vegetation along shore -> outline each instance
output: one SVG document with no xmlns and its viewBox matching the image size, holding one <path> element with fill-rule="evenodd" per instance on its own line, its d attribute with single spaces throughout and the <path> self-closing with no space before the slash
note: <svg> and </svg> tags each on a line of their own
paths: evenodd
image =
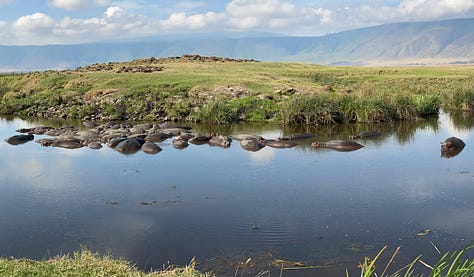
<svg viewBox="0 0 474 277">
<path fill-rule="evenodd" d="M 427 115 L 438 113 L 440 109 L 451 110 L 474 110 L 474 66 L 402 67 L 332 67 L 300 63 L 263 62 L 194 55 L 185 55 L 180 57 L 139 59 L 128 62 L 114 62 L 103 64 L 96 64 L 74 70 L 0 74 L 0 114 L 7 115 L 53 118 L 85 119 L 103 121 L 117 120 L 122 121 L 189 121 L 224 124 L 241 121 L 276 122 L 291 125 L 312 125 L 351 122 L 378 122 L 394 120 L 415 120 Z"/>
</svg>

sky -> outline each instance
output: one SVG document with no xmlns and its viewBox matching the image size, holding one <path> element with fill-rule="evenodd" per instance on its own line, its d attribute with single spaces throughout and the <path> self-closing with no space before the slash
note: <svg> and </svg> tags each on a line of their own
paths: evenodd
<svg viewBox="0 0 474 277">
<path fill-rule="evenodd" d="M 145 38 L 160 38 L 225 32 L 247 34 L 270 33 L 280 35 L 303 36 L 319 36 L 331 33 L 363 27 L 399 22 L 430 21 L 457 18 L 474 17 L 474 0 L 294 0 L 212 0 L 208 1 L 170 0 L 135 0 L 0 0 L 0 45 L 25 45 L 72 44 L 116 40 L 135 40 Z"/>
</svg>

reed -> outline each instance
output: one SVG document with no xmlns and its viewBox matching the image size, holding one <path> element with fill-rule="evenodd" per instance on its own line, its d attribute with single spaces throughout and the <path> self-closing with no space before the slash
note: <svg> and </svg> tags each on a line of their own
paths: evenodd
<svg viewBox="0 0 474 277">
<path fill-rule="evenodd" d="M 418 263 L 421 264 L 429 270 L 428 276 L 435 277 L 461 277 L 474 276 L 474 259 L 464 258 L 463 255 L 470 249 L 474 247 L 470 244 L 461 250 L 457 250 L 450 252 L 448 252 L 441 256 L 437 263 L 432 266 L 421 260 L 421 255 L 415 258 L 412 262 L 390 274 L 386 274 L 387 269 L 393 261 L 398 253 L 399 247 L 394 253 L 381 274 L 376 274 L 375 266 L 382 252 L 387 248 L 386 246 L 379 251 L 373 259 L 365 257 L 364 262 L 358 265 L 361 271 L 361 276 L 366 277 L 378 276 L 376 277 L 413 277 L 426 276 L 422 273 L 415 272 L 414 265 Z M 439 252 L 436 246 L 432 243 L 433 247 Z M 345 276 L 350 276 L 347 272 Z"/>
<path fill-rule="evenodd" d="M 337 123 L 342 123 L 342 115 L 339 108 L 337 99 L 328 93 L 319 93 L 309 96 L 298 96 L 291 99 L 283 104 L 280 112 L 283 123 L 289 125 L 315 125 Z"/>
<path fill-rule="evenodd" d="M 235 117 L 235 113 L 233 111 L 231 107 L 226 100 L 216 100 L 202 106 L 200 110 L 197 112 L 196 117 L 197 121 L 199 121 L 205 124 L 228 124 L 234 121 Z"/>
</svg>

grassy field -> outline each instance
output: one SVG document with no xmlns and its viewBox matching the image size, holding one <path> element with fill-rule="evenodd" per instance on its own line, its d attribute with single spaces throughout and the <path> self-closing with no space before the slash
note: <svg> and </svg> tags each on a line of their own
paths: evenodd
<svg viewBox="0 0 474 277">
<path fill-rule="evenodd" d="M 298 63 L 275 63 L 248 61 L 210 60 L 197 56 L 186 56 L 179 59 L 145 59 L 122 63 L 98 64 L 72 71 L 51 71 L 20 74 L 5 74 L 0 76 L 0 113 L 8 115 L 67 118 L 93 118 L 100 120 L 158 121 L 169 120 L 184 120 L 214 123 L 229 123 L 235 121 L 265 121 L 311 125 L 346 122 L 375 122 L 391 120 L 409 120 L 438 112 L 440 108 L 451 110 L 474 110 L 474 66 L 408 67 L 404 68 L 332 67 Z"/>
</svg>

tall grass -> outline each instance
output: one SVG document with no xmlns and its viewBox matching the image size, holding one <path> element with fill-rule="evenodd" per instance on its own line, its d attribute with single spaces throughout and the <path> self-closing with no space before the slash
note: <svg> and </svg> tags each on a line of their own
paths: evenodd
<svg viewBox="0 0 474 277">
<path fill-rule="evenodd" d="M 384 270 L 378 274 L 376 271 L 376 264 L 380 263 L 378 260 L 381 254 L 386 250 L 387 246 L 386 246 L 379 251 L 373 259 L 365 257 L 364 262 L 358 265 L 361 271 L 360 277 L 365 277 L 407 277 L 424 276 L 424 273 L 417 273 L 414 268 L 414 265 L 418 263 L 422 265 L 429 270 L 429 276 L 434 277 L 463 277 L 474 276 L 474 259 L 464 258 L 463 255 L 470 249 L 474 247 L 470 244 L 461 250 L 456 250 L 451 252 L 447 252 L 441 256 L 437 263 L 432 266 L 421 260 L 421 255 L 415 258 L 412 262 L 390 274 L 386 274 L 387 270 L 390 266 L 398 253 L 399 248 L 394 252 L 391 258 L 384 267 L 377 267 Z M 347 272 L 345 276 L 350 276 Z"/>
<path fill-rule="evenodd" d="M 197 114 L 196 117 L 197 120 L 205 124 L 228 124 L 234 121 L 235 115 L 232 109 L 226 100 L 216 100 L 209 103 L 203 105 Z"/>
<path fill-rule="evenodd" d="M 465 84 L 457 86 L 453 88 L 449 91 L 444 94 L 444 108 L 448 110 L 474 111 L 474 84 L 470 83 L 471 84 Z"/>
<path fill-rule="evenodd" d="M 314 125 L 336 123 L 342 122 L 342 116 L 339 110 L 337 99 L 327 93 L 320 93 L 309 96 L 297 96 L 284 103 L 281 109 L 281 116 L 284 124 L 293 125 Z"/>
<path fill-rule="evenodd" d="M 291 125 L 315 125 L 346 122 L 382 122 L 394 120 L 412 120 L 424 116 L 438 113 L 440 105 L 440 101 L 438 95 L 417 95 L 401 94 L 385 95 L 380 93 L 362 94 L 342 94 L 318 93 L 310 96 L 296 96 L 283 104 L 281 110 L 282 120 L 284 124 Z"/>
</svg>

